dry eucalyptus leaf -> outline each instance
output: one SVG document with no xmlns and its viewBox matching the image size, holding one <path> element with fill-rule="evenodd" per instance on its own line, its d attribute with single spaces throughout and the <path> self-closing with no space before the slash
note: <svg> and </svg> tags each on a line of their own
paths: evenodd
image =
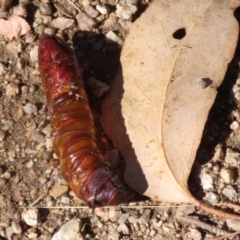
<svg viewBox="0 0 240 240">
<path fill-rule="evenodd" d="M 11 40 L 16 37 L 24 35 L 28 32 L 30 31 L 30 27 L 28 23 L 22 18 L 17 16 L 11 16 L 8 20 L 0 19 L 0 34 L 5 35 L 3 36 Z"/>
<path fill-rule="evenodd" d="M 102 121 L 105 131 L 113 141 L 115 146 L 126 159 L 125 179 L 132 188 L 141 193 L 157 200 L 172 202 L 187 202 L 197 205 L 201 204 L 189 192 L 187 182 L 202 135 L 209 111 L 214 103 L 218 88 L 222 82 L 228 65 L 232 58 L 237 44 L 239 29 L 238 23 L 234 16 L 234 10 L 240 5 L 239 1 L 215 1 L 211 0 L 197 1 L 172 1 L 155 0 L 133 25 L 123 47 L 121 58 L 123 77 L 120 72 L 114 80 L 109 93 L 103 102 L 102 115 Z"/>
</svg>

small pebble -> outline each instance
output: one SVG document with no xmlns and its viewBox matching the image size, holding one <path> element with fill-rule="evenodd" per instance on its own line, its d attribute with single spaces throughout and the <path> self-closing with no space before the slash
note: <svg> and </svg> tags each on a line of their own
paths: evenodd
<svg viewBox="0 0 240 240">
<path fill-rule="evenodd" d="M 113 41 L 114 42 L 119 43 L 117 44 L 122 45 L 123 41 L 116 33 L 111 30 L 106 33 L 106 38 Z"/>
<path fill-rule="evenodd" d="M 41 4 L 40 2 L 39 8 L 40 12 L 44 15 L 51 15 L 52 13 L 52 8 L 50 4 L 51 3 L 46 2 L 42 2 Z"/>
<path fill-rule="evenodd" d="M 42 134 L 38 133 L 34 133 L 36 134 L 32 134 L 32 139 L 37 142 L 40 143 L 45 143 L 46 139 L 45 138 Z"/>
<path fill-rule="evenodd" d="M 13 230 L 12 226 L 8 227 L 7 227 L 5 231 L 7 238 L 8 239 L 12 239 L 12 235 L 14 234 L 14 230 Z"/>
<path fill-rule="evenodd" d="M 121 215 L 118 220 L 118 224 L 122 224 L 125 223 L 129 216 L 129 214 L 127 213 L 125 214 L 121 214 Z"/>
<path fill-rule="evenodd" d="M 36 63 L 38 60 L 38 46 L 35 46 L 31 49 L 30 54 L 30 59 L 32 63 Z"/>
<path fill-rule="evenodd" d="M 235 167 L 239 166 L 240 158 L 240 153 L 236 152 L 229 148 L 227 148 L 226 153 L 225 160 L 224 158 L 225 162 L 226 162 L 232 166 Z"/>
<path fill-rule="evenodd" d="M 224 183 L 230 184 L 228 183 L 233 183 L 234 181 L 234 171 L 231 169 L 227 168 L 223 168 L 222 170 L 221 168 L 220 174 L 221 178 L 226 182 Z"/>
<path fill-rule="evenodd" d="M 67 18 L 63 17 L 59 17 L 55 19 L 51 22 L 51 23 L 53 27 L 61 30 L 64 30 L 69 28 L 74 24 L 74 20 L 72 19 Z"/>
<path fill-rule="evenodd" d="M 5 186 L 7 182 L 6 179 L 2 178 L 0 178 L 0 189 L 1 189 Z"/>
<path fill-rule="evenodd" d="M 31 232 L 27 234 L 28 238 L 31 239 L 37 239 L 38 238 L 38 234 L 35 232 Z"/>
<path fill-rule="evenodd" d="M 203 174 L 201 176 L 201 182 L 203 189 L 207 190 L 212 189 L 214 189 L 213 185 L 214 181 L 214 180 L 213 176 L 207 173 L 203 172 Z"/>
<path fill-rule="evenodd" d="M 108 221 L 108 210 L 106 210 L 102 208 L 95 208 L 94 211 L 95 214 L 99 217 L 105 222 Z"/>
<path fill-rule="evenodd" d="M 19 95 L 19 86 L 17 84 L 13 83 L 9 83 L 6 87 L 6 96 L 15 97 L 18 93 Z"/>
<path fill-rule="evenodd" d="M 13 8 L 13 15 L 18 16 L 26 17 L 27 15 L 26 5 L 22 4 L 21 4 L 17 5 L 17 6 Z"/>
<path fill-rule="evenodd" d="M 60 202 L 66 205 L 70 205 L 70 198 L 65 196 L 62 196 L 60 201 L 62 201 Z"/>
<path fill-rule="evenodd" d="M 239 123 L 237 121 L 233 121 L 231 125 L 230 124 L 230 128 L 234 131 L 238 130 L 239 128 Z"/>
<path fill-rule="evenodd" d="M 39 216 L 38 209 L 24 209 L 21 216 L 22 216 L 22 217 L 26 223 L 27 225 L 32 226 L 36 226 L 39 222 Z"/>
<path fill-rule="evenodd" d="M 226 221 L 227 226 L 235 231 L 240 231 L 240 222 L 235 220 L 228 219 L 224 220 Z"/>
<path fill-rule="evenodd" d="M 218 203 L 220 199 L 218 195 L 212 192 L 207 192 L 204 198 L 203 199 L 208 203 L 212 205 L 213 205 Z"/>
<path fill-rule="evenodd" d="M 100 13 L 104 15 L 107 14 L 108 14 L 108 8 L 106 6 L 98 5 L 97 4 L 96 8 Z"/>
<path fill-rule="evenodd" d="M 30 115 L 31 114 L 36 114 L 37 113 L 37 109 L 36 105 L 29 103 L 27 104 L 23 107 L 25 113 Z"/>
<path fill-rule="evenodd" d="M 96 18 L 99 14 L 100 13 L 91 6 L 89 5 L 85 7 L 84 8 L 85 12 L 90 16 L 93 18 Z"/>
<path fill-rule="evenodd" d="M 213 161 L 217 161 L 225 159 L 224 158 L 224 150 L 223 152 L 222 143 L 220 146 L 220 144 L 215 147 L 215 152 L 213 157 L 212 158 Z"/>
<path fill-rule="evenodd" d="M 0 131 L 0 142 L 4 140 L 5 135 L 5 131 L 1 130 Z"/>
<path fill-rule="evenodd" d="M 207 84 L 206 80 L 202 78 L 199 78 L 195 80 L 195 84 L 196 88 L 201 89 L 203 89 L 207 88 L 208 85 Z"/>
<path fill-rule="evenodd" d="M 16 234 L 21 234 L 22 232 L 22 228 L 20 224 L 18 222 L 14 221 L 12 223 L 13 232 Z"/>
<path fill-rule="evenodd" d="M 130 231 L 126 224 L 123 223 L 119 225 L 117 229 L 117 230 L 125 235 L 131 234 L 130 233 Z"/>
<path fill-rule="evenodd" d="M 34 39 L 35 39 L 35 35 L 31 33 L 27 33 L 25 36 L 25 42 L 28 43 L 33 43 Z"/>
<path fill-rule="evenodd" d="M 5 64 L 0 63 L 0 76 L 1 76 L 7 73 L 7 71 L 4 65 Z"/>
<path fill-rule="evenodd" d="M 117 6 L 116 13 L 118 17 L 119 17 L 127 20 L 132 18 L 132 15 L 137 11 L 137 7 L 134 5 L 123 5 L 117 4 L 116 8 Z"/>
<path fill-rule="evenodd" d="M 193 240 L 202 240 L 202 235 L 200 231 L 194 228 L 190 228 L 190 230 L 191 236 Z"/>
<path fill-rule="evenodd" d="M 97 22 L 88 15 L 87 14 L 83 12 L 79 12 L 77 16 L 76 17 L 79 27 L 80 30 L 85 31 L 91 31 L 97 23 Z"/>
<path fill-rule="evenodd" d="M 110 221 L 115 222 L 118 220 L 121 215 L 121 213 L 122 213 L 120 209 L 116 208 L 110 208 L 109 211 L 108 216 Z"/>
<path fill-rule="evenodd" d="M 142 214 L 142 216 L 138 219 L 140 220 L 138 220 L 140 224 L 144 224 L 147 225 L 150 219 L 150 218 L 152 211 L 151 209 L 145 209 Z"/>
<path fill-rule="evenodd" d="M 53 197 L 55 199 L 56 199 L 60 196 L 68 191 L 68 187 L 64 185 L 56 185 L 49 191 L 49 195 Z"/>
<path fill-rule="evenodd" d="M 222 194 L 228 198 L 229 200 L 234 201 L 236 200 L 237 196 L 236 190 L 230 185 L 228 185 L 222 190 Z"/>
</svg>

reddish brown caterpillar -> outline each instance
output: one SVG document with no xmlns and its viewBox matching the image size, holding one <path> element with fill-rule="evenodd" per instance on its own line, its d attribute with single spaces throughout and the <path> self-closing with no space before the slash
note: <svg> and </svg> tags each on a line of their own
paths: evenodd
<svg viewBox="0 0 240 240">
<path fill-rule="evenodd" d="M 93 118 L 86 94 L 82 77 L 76 58 L 72 49 L 60 38 L 56 36 L 54 37 L 46 34 L 42 34 L 39 45 L 39 67 L 43 85 L 46 95 L 50 113 L 52 132 L 53 130 L 53 149 L 60 159 L 61 163 L 61 172 L 75 194 L 83 200 L 88 205 L 92 207 L 98 206 L 115 205 L 126 200 L 129 195 L 129 189 L 122 179 L 115 175 L 107 165 L 103 163 L 103 157 L 98 148 Z"/>
</svg>

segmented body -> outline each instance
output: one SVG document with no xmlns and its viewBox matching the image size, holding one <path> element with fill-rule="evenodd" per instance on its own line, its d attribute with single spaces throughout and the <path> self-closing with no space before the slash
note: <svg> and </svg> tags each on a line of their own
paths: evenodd
<svg viewBox="0 0 240 240">
<path fill-rule="evenodd" d="M 128 193 L 128 188 L 124 181 L 114 174 L 108 166 L 103 163 L 103 157 L 99 150 L 96 140 L 96 136 L 93 118 L 85 90 L 81 72 L 73 51 L 61 38 L 43 34 L 40 39 L 39 48 L 39 67 L 43 85 L 46 95 L 50 113 L 51 125 L 53 133 L 53 149 L 60 159 L 61 165 L 61 171 L 64 177 L 76 195 L 85 201 L 85 203 L 92 207 L 98 206 L 115 205 L 125 200 Z"/>
</svg>

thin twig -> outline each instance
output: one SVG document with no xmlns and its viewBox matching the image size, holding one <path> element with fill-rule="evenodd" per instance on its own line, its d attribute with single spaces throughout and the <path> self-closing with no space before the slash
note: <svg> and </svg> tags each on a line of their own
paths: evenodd
<svg viewBox="0 0 240 240">
<path fill-rule="evenodd" d="M 112 208 L 119 207 L 125 209 L 129 209 L 133 208 L 137 209 L 152 208 L 169 208 L 167 207 L 177 208 L 184 207 L 193 206 L 195 205 L 191 205 L 187 204 L 189 205 L 172 205 L 174 206 L 168 205 L 154 205 L 138 206 L 139 205 L 124 206 L 118 205 L 120 206 L 111 206 L 99 207 L 102 208 Z M 20 207 L 18 208 L 25 209 L 31 208 L 35 209 L 36 208 L 49 209 L 53 208 L 54 209 L 91 209 L 90 207 L 86 206 L 62 206 L 44 207 L 41 206 L 37 207 L 33 207 L 31 206 L 33 203 L 32 204 L 26 207 Z"/>
<path fill-rule="evenodd" d="M 76 9 L 80 12 L 81 12 L 81 8 L 80 10 L 73 2 L 70 1 L 72 0 L 67 0 L 69 4 L 70 4 Z"/>
<path fill-rule="evenodd" d="M 34 202 L 30 204 L 30 207 L 32 207 L 42 199 L 46 194 L 45 192 L 44 194 L 43 194 L 37 198 Z"/>
<path fill-rule="evenodd" d="M 221 240 L 225 238 L 229 239 L 227 238 L 235 236 L 239 234 L 240 234 L 240 231 L 238 231 L 230 234 L 229 234 L 219 237 L 214 238 L 216 237 L 212 238 L 208 238 L 205 240 Z"/>
<path fill-rule="evenodd" d="M 221 206 L 226 206 L 235 210 L 240 211 L 240 205 L 234 204 L 235 203 L 225 202 L 221 202 L 216 205 Z"/>
<path fill-rule="evenodd" d="M 178 217 L 178 220 L 188 223 L 196 225 L 196 226 L 208 231 L 208 232 L 212 233 L 216 235 L 227 235 L 231 234 L 230 232 L 223 230 L 219 228 L 206 223 L 202 222 L 199 220 L 193 217 L 187 216 L 182 216 Z"/>
</svg>

